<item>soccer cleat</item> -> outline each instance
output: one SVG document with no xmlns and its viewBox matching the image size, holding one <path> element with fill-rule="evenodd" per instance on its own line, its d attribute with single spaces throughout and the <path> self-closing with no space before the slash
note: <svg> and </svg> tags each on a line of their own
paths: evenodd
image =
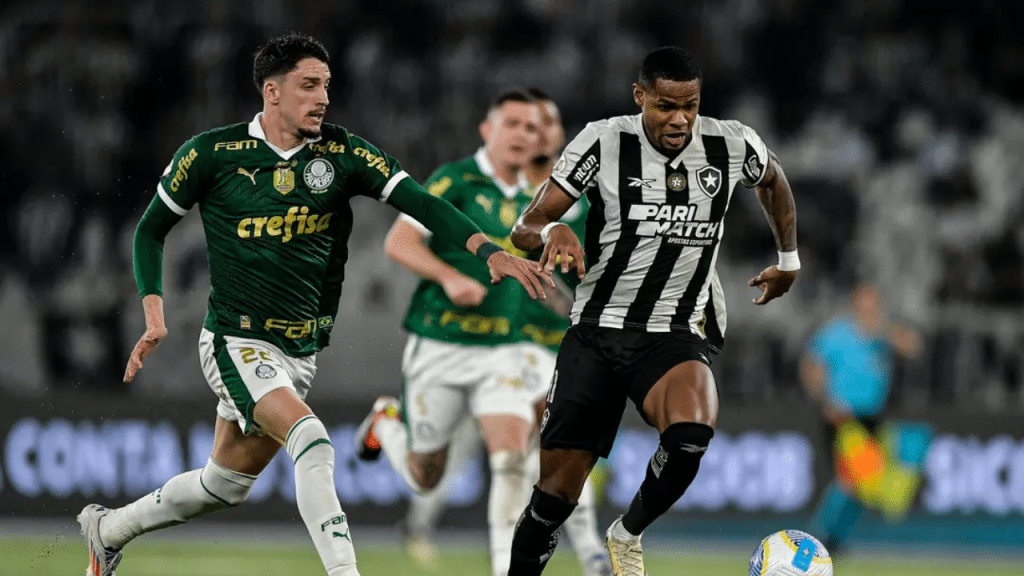
<svg viewBox="0 0 1024 576">
<path fill-rule="evenodd" d="M 109 513 L 108 509 L 97 504 L 90 504 L 84 508 L 77 517 L 82 535 L 85 537 L 89 553 L 89 564 L 86 571 L 86 576 L 115 576 L 115 570 L 122 558 L 122 550 L 105 547 L 100 539 L 99 524 L 102 517 Z"/>
<path fill-rule="evenodd" d="M 381 446 L 374 433 L 374 426 L 378 420 L 385 417 L 398 419 L 399 403 L 396 398 L 388 396 L 381 396 L 375 402 L 371 411 L 360 424 L 354 436 L 356 444 L 356 454 L 359 459 L 366 461 L 378 461 L 381 451 Z"/>
<path fill-rule="evenodd" d="M 608 549 L 610 562 L 613 576 L 647 576 L 644 565 L 640 538 L 624 540 L 617 539 L 614 535 L 614 529 L 617 524 L 621 525 L 621 515 L 612 524 L 606 532 L 606 545 Z"/>
<path fill-rule="evenodd" d="M 582 562 L 585 576 L 612 576 L 612 571 L 608 553 L 600 552 L 589 557 Z"/>
</svg>

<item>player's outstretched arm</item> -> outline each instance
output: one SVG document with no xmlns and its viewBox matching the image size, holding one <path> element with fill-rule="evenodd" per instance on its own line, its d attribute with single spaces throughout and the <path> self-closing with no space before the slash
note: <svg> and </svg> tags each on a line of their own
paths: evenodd
<svg viewBox="0 0 1024 576">
<path fill-rule="evenodd" d="M 521 283 L 532 298 L 544 298 L 542 282 L 552 285 L 549 272 L 544 270 L 536 263 L 511 255 L 490 241 L 469 218 L 445 200 L 432 196 L 409 177 L 398 184 L 388 198 L 388 202 L 418 221 L 438 237 L 457 246 L 462 245 L 470 252 L 476 254 L 488 264 L 493 284 L 505 277 L 512 277 Z"/>
<path fill-rule="evenodd" d="M 385 241 L 385 252 L 389 257 L 420 277 L 437 283 L 442 287 L 450 300 L 459 307 L 477 306 L 483 301 L 487 293 L 486 287 L 436 256 L 427 244 L 424 233 L 411 222 L 399 218 L 393 225 Z"/>
<path fill-rule="evenodd" d="M 769 152 L 769 160 L 765 174 L 760 183 L 755 186 L 756 192 L 766 217 L 772 229 L 780 256 L 780 264 L 770 266 L 749 281 L 748 285 L 762 290 L 762 294 L 753 300 L 754 304 L 762 305 L 786 293 L 795 281 L 799 267 L 799 260 L 797 256 L 796 214 L 795 203 L 790 186 L 774 153 Z"/>
<path fill-rule="evenodd" d="M 578 238 L 567 225 L 558 221 L 576 200 L 549 178 L 541 186 L 537 194 L 514 225 L 511 236 L 513 244 L 517 247 L 528 252 L 532 252 L 544 248 L 539 263 L 548 272 L 553 270 L 557 261 L 561 263 L 561 271 L 566 274 L 572 266 L 582 280 L 585 273 L 584 253 Z"/>
<path fill-rule="evenodd" d="M 512 277 L 521 283 L 532 299 L 546 299 L 544 284 L 554 287 L 550 272 L 544 269 L 537 263 L 511 254 L 490 241 L 484 233 L 477 233 L 470 237 L 466 244 L 467 249 L 486 261 L 490 272 L 492 284 L 496 284 L 506 277 Z"/>
</svg>

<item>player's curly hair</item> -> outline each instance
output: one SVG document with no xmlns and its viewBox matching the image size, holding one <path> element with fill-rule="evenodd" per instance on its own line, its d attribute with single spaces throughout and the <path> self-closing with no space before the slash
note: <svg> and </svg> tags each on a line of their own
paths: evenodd
<svg viewBox="0 0 1024 576">
<path fill-rule="evenodd" d="M 266 80 L 271 77 L 286 74 L 296 68 L 299 61 L 309 57 L 316 58 L 328 64 L 329 54 L 323 45 L 311 36 L 294 32 L 289 33 L 271 38 L 265 45 L 258 49 L 254 56 L 253 73 L 253 79 L 258 91 L 262 94 L 263 86 Z"/>
<path fill-rule="evenodd" d="M 666 80 L 684 82 L 693 80 L 702 81 L 702 72 L 695 56 L 683 48 L 672 46 L 666 46 L 651 51 L 645 58 L 640 69 L 638 83 L 647 87 L 653 86 L 658 78 L 662 78 Z"/>
</svg>

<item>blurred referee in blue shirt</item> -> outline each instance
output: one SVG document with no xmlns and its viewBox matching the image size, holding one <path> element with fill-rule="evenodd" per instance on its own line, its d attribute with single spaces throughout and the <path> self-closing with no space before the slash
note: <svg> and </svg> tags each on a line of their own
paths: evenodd
<svg viewBox="0 0 1024 576">
<path fill-rule="evenodd" d="M 849 419 L 857 419 L 871 434 L 875 433 L 889 396 L 894 355 L 910 358 L 916 357 L 921 347 L 921 337 L 913 329 L 888 320 L 879 292 L 875 286 L 864 283 L 853 290 L 849 312 L 834 318 L 818 329 L 809 341 L 806 355 L 800 366 L 801 381 L 810 395 L 818 404 L 824 417 L 831 467 L 835 471 L 835 463 L 831 458 L 838 425 Z M 831 553 L 839 552 L 863 510 L 863 504 L 854 497 L 850 487 L 833 479 L 826 489 L 813 519 L 817 534 Z"/>
</svg>

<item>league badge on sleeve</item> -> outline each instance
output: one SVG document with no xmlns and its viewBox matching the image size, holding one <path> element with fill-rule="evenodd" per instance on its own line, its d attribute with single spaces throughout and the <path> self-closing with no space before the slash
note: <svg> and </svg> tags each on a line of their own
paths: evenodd
<svg viewBox="0 0 1024 576">
<path fill-rule="evenodd" d="M 722 173 L 718 168 L 709 165 L 704 167 L 697 171 L 697 179 L 700 190 L 708 196 L 713 197 L 719 192 L 722 186 Z"/>
</svg>

